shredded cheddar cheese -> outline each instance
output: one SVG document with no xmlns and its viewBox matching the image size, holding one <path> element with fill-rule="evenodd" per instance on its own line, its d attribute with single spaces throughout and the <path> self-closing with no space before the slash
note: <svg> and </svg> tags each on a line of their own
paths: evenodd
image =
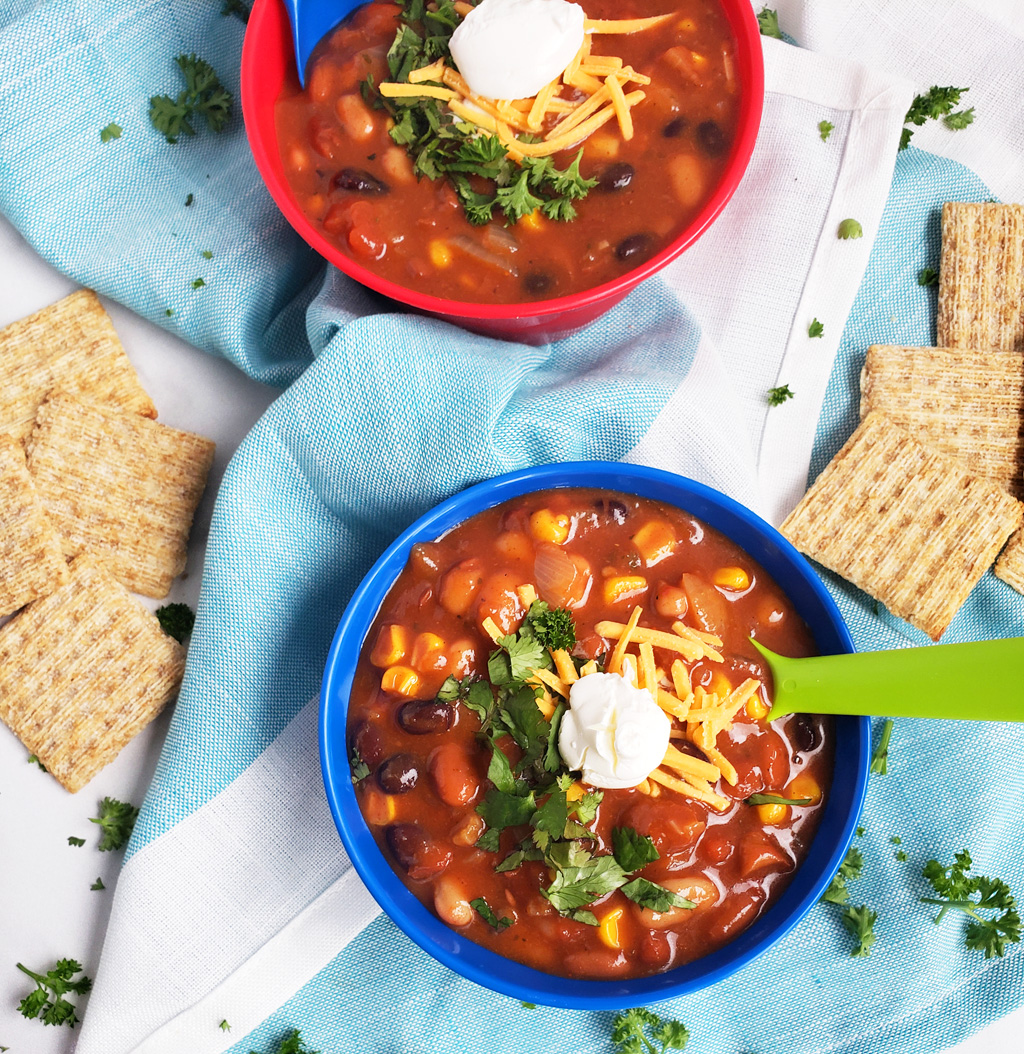
<svg viewBox="0 0 1024 1054">
<path fill-rule="evenodd" d="M 646 97 L 642 90 L 625 91 L 626 85 L 650 85 L 651 78 L 624 64 L 618 56 L 591 53 L 594 35 L 628 35 L 655 27 L 677 16 L 673 13 L 649 18 L 614 20 L 586 19 L 583 43 L 560 77 L 548 83 L 531 99 L 493 100 L 474 94 L 460 73 L 439 59 L 408 74 L 408 83 L 384 82 L 379 85 L 380 94 L 390 98 L 434 98 L 446 103 L 455 116 L 491 135 L 497 135 L 513 161 L 547 156 L 576 147 L 613 119 L 623 140 L 629 140 L 635 135 L 631 109 Z M 463 17 L 474 9 L 469 3 L 457 2 L 454 9 Z M 541 142 L 525 142 L 520 135 L 542 136 Z M 554 124 L 544 133 L 545 123 L 557 118 Z"/>
</svg>

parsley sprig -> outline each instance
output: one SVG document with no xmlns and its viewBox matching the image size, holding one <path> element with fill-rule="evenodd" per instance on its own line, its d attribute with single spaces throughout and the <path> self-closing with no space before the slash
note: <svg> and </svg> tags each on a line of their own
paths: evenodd
<svg viewBox="0 0 1024 1054">
<path fill-rule="evenodd" d="M 486 852 L 501 853 L 503 832 L 516 827 L 527 832 L 496 864 L 496 872 L 512 871 L 527 861 L 542 861 L 554 874 L 548 885 L 540 891 L 562 915 L 593 926 L 598 921 L 589 906 L 616 889 L 642 907 L 663 913 L 674 907 L 693 908 L 693 903 L 636 873 L 659 857 L 652 839 L 626 826 L 612 830 L 612 853 L 596 853 L 592 825 L 602 798 L 601 792 L 589 791 L 569 801 L 569 791 L 575 783 L 556 746 L 565 703 L 560 703 L 547 722 L 536 705 L 539 689 L 526 681 L 535 670 L 554 668 L 549 648 L 575 646 L 575 627 L 570 613 L 535 600 L 517 631 L 500 638 L 488 661 L 488 681 L 447 678 L 436 698 L 446 703 L 461 703 L 480 719 L 479 735 L 491 748 L 487 777 L 491 785 L 477 809 L 487 826 L 475 845 Z M 502 746 L 510 739 L 518 750 L 519 758 L 514 765 Z"/>
<path fill-rule="evenodd" d="M 681 1022 L 671 1019 L 663 1019 L 647 1008 L 632 1008 L 617 1016 L 613 1021 L 612 1041 L 616 1046 L 616 1054 L 665 1054 L 672 1050 L 683 1052 L 689 1038 L 689 1032 Z"/>
<path fill-rule="evenodd" d="M 849 896 L 846 883 L 859 877 L 863 869 L 863 855 L 859 849 L 851 846 L 837 872 L 833 877 L 829 886 L 820 899 L 824 902 L 839 904 L 848 904 Z"/>
<path fill-rule="evenodd" d="M 274 1054 L 319 1054 L 319 1052 L 307 1047 L 301 1039 L 301 1034 L 299 1029 L 292 1029 L 281 1038 Z M 259 1054 L 255 1051 L 250 1051 L 250 1054 Z"/>
<path fill-rule="evenodd" d="M 224 87 L 211 65 L 194 54 L 178 55 L 174 60 L 181 72 L 186 86 L 174 99 L 167 95 L 153 96 L 150 101 L 149 118 L 154 127 L 165 136 L 168 143 L 174 144 L 182 134 L 193 136 L 197 133 L 193 123 L 196 118 L 202 117 L 211 131 L 221 133 L 231 117 L 233 100 L 231 93 Z"/>
<path fill-rule="evenodd" d="M 974 121 L 974 108 L 965 111 L 953 112 L 963 93 L 968 92 L 968 88 L 945 87 L 933 86 L 928 91 L 915 97 L 905 117 L 905 125 L 923 126 L 928 120 L 934 120 L 945 117 L 944 123 L 952 130 L 962 129 Z M 909 145 L 913 132 L 913 127 L 904 127 L 898 149 L 903 150 Z"/>
<path fill-rule="evenodd" d="M 575 201 L 584 198 L 597 181 L 583 177 L 578 170 L 583 148 L 565 169 L 558 169 L 550 157 L 524 158 L 518 165 L 507 157 L 506 149 L 497 136 L 481 134 L 476 127 L 460 119 L 438 100 L 427 98 L 386 98 L 379 93 L 370 76 L 360 87 L 366 103 L 389 113 L 395 124 L 388 132 L 395 143 L 406 148 L 417 175 L 433 180 L 448 179 L 472 225 L 483 225 L 502 215 L 507 226 L 538 210 L 551 220 L 568 221 L 576 217 Z M 409 73 L 440 58 L 450 59 L 449 39 L 461 20 L 451 0 L 439 0 L 435 10 L 427 9 L 425 0 L 401 0 L 400 25 L 386 57 L 391 79 L 407 83 Z"/>
<path fill-rule="evenodd" d="M 103 832 L 98 847 L 100 851 L 120 850 L 126 845 L 132 833 L 139 811 L 135 806 L 108 796 L 100 802 L 99 817 L 90 818 L 90 822 L 99 824 Z"/>
<path fill-rule="evenodd" d="M 1007 943 L 1017 943 L 1021 938 L 1021 920 L 1015 906 L 1015 899 L 1005 881 L 978 875 L 968 876 L 973 864 L 970 854 L 965 850 L 955 854 L 953 865 L 945 867 L 936 859 L 929 860 L 923 868 L 923 875 L 929 882 L 938 896 L 934 898 L 921 898 L 922 902 L 941 907 L 935 921 L 938 925 L 951 909 L 963 910 L 970 918 L 965 931 L 965 944 L 967 948 L 984 952 L 985 958 L 1002 957 L 1005 953 Z M 983 912 L 1000 912 L 993 917 L 987 917 Z"/>
<path fill-rule="evenodd" d="M 19 1012 L 28 1019 L 41 1019 L 45 1025 L 68 1025 L 72 1030 L 79 1021 L 75 1006 L 65 997 L 69 994 L 84 994 L 89 992 L 92 984 L 91 979 L 84 975 L 77 980 L 71 979 L 83 970 L 82 964 L 72 959 L 61 959 L 44 975 L 32 971 L 19 962 L 16 967 L 36 982 L 36 988 L 19 1003 Z"/>
<path fill-rule="evenodd" d="M 195 613 L 186 603 L 174 602 L 157 608 L 155 614 L 163 631 L 180 643 L 184 643 L 186 637 L 190 636 L 193 630 L 195 622 Z"/>
</svg>

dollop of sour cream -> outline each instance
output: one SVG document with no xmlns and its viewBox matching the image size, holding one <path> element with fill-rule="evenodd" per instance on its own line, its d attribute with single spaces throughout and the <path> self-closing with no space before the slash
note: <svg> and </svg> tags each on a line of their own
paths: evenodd
<svg viewBox="0 0 1024 1054">
<path fill-rule="evenodd" d="M 636 688 L 618 674 L 595 673 L 581 678 L 570 686 L 569 706 L 560 723 L 558 749 L 569 768 L 581 771 L 584 782 L 596 787 L 610 789 L 633 787 L 642 782 L 663 760 L 670 740 L 670 721 L 648 692 Z"/>
<path fill-rule="evenodd" d="M 475 94 L 494 99 L 529 98 L 563 72 L 584 41 L 584 11 L 579 5 L 565 0 L 482 0 L 461 22 L 451 37 L 450 50 L 459 71 Z"/>
</svg>

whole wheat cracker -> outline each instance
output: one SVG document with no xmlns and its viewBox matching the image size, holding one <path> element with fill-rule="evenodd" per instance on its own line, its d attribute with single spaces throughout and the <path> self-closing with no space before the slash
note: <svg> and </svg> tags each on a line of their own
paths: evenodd
<svg viewBox="0 0 1024 1054">
<path fill-rule="evenodd" d="M 1024 529 L 1018 531 L 1012 536 L 996 562 L 994 570 L 995 575 L 1020 593 L 1024 594 Z"/>
<path fill-rule="evenodd" d="M 937 344 L 944 347 L 971 348 L 994 348 L 1024 352 L 1024 205 L 1014 204 L 947 202 L 942 209 L 942 238 L 937 333 Z"/>
<path fill-rule="evenodd" d="M 184 648 L 161 630 L 158 620 L 121 586 L 101 563 L 91 556 L 78 556 L 71 564 L 69 581 L 50 596 L 31 603 L 0 628 L 0 716 L 30 752 L 72 793 L 80 789 L 153 719 L 177 693 L 184 667 Z"/>
<path fill-rule="evenodd" d="M 24 452 L 19 442 L 0 432 L 0 616 L 7 615 L 28 603 L 51 593 L 67 581 L 68 573 L 58 533 L 46 514 L 26 466 Z"/>
<path fill-rule="evenodd" d="M 31 431 L 38 407 L 49 392 L 56 389 L 152 418 L 157 416 L 155 405 L 143 388 L 117 336 L 109 316 L 93 291 L 82 289 L 43 309 L 0 330 L 0 430 L 23 441 Z"/>
<path fill-rule="evenodd" d="M 990 478 L 1019 498 L 1024 494 L 1024 356 L 1006 351 L 875 345 L 869 347 L 861 377 L 861 417 L 877 409 L 933 450 L 956 459 L 970 474 Z"/>
<path fill-rule="evenodd" d="M 185 568 L 187 536 L 213 460 L 214 443 L 203 437 L 174 429 L 139 416 L 80 401 L 59 392 L 43 401 L 27 445 L 28 467 L 47 511 L 61 535 L 65 555 L 89 552 L 103 559 L 117 579 L 133 591 L 155 598 L 165 597 L 173 579 Z"/>
<path fill-rule="evenodd" d="M 869 413 L 779 529 L 798 549 L 844 577 L 937 641 L 1011 533 L 1021 525 L 1024 506 L 991 481 L 972 476 L 951 460 L 934 453 L 878 411 Z"/>
</svg>

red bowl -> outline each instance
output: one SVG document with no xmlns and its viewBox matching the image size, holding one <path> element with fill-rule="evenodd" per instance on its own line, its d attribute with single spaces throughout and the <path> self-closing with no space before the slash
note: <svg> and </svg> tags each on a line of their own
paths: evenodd
<svg viewBox="0 0 1024 1054">
<path fill-rule="evenodd" d="M 737 130 L 725 170 L 713 194 L 690 224 L 662 251 L 617 279 L 578 293 L 543 301 L 496 305 L 443 299 L 400 286 L 366 269 L 327 240 L 302 211 L 288 183 L 279 151 L 275 123 L 275 104 L 287 79 L 296 77 L 292 36 L 283 0 L 255 0 L 248 23 L 241 61 L 241 94 L 246 131 L 258 169 L 273 199 L 299 235 L 326 259 L 356 281 L 410 307 L 484 335 L 534 344 L 556 339 L 580 329 L 614 306 L 642 281 L 659 270 L 696 241 L 727 204 L 743 176 L 753 151 L 761 117 L 764 93 L 763 59 L 758 24 L 749 0 L 720 0 L 736 40 L 737 71 L 742 87 Z"/>
</svg>

